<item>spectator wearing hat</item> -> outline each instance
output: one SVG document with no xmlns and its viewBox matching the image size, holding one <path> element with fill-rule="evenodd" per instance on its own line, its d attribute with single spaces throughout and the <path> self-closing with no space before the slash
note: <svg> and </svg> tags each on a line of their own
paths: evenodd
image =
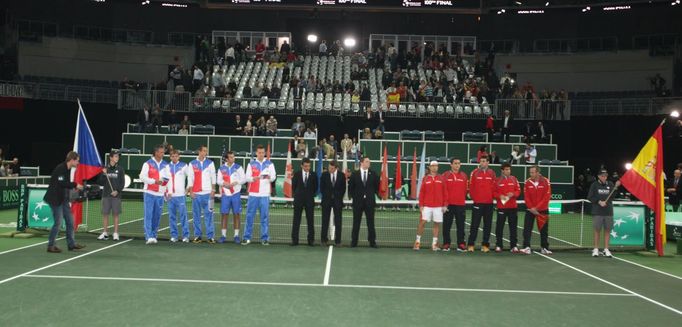
<svg viewBox="0 0 682 327">
<path fill-rule="evenodd" d="M 597 180 L 591 186 L 587 198 L 592 204 L 593 225 L 594 233 L 594 248 L 592 254 L 593 257 L 597 257 L 602 254 L 606 257 L 613 257 L 608 248 L 611 229 L 613 228 L 613 197 L 611 197 L 613 190 L 620 186 L 620 181 L 612 182 L 608 180 L 608 172 L 605 170 L 600 170 Z M 598 249 L 600 234 L 603 229 L 604 247 L 604 251 L 600 253 Z"/>
</svg>

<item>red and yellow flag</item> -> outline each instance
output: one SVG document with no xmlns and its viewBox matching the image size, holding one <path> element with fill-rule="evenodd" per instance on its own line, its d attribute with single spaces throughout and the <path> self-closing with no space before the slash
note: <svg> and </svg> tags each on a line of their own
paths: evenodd
<svg viewBox="0 0 682 327">
<path fill-rule="evenodd" d="M 389 190 L 388 185 L 389 184 L 388 177 L 387 151 L 386 145 L 384 145 L 383 157 L 382 164 L 380 181 L 379 190 L 379 195 L 381 199 L 386 200 L 388 197 Z"/>
<path fill-rule="evenodd" d="M 659 126 L 637 156 L 632 164 L 632 168 L 625 173 L 621 179 L 622 184 L 634 195 L 653 211 L 655 212 L 655 245 L 659 256 L 663 256 L 663 246 L 666 241 L 665 218 L 664 182 L 663 167 L 662 128 L 663 127 Z"/>
</svg>

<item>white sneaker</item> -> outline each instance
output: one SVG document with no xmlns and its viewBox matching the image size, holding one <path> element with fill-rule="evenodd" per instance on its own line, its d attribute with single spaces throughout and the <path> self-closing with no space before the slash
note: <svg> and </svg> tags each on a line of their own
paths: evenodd
<svg viewBox="0 0 682 327">
<path fill-rule="evenodd" d="M 532 251 L 530 247 L 527 247 L 522 249 L 521 248 L 520 253 L 528 255 L 532 254 Z"/>
<path fill-rule="evenodd" d="M 147 239 L 147 240 L 145 244 L 147 245 L 154 244 L 153 241 L 153 240 L 154 239 L 151 238 Z"/>
<path fill-rule="evenodd" d="M 115 241 L 119 241 L 120 239 L 119 240 L 119 235 L 118 233 L 114 233 L 113 236 L 113 240 Z"/>
<path fill-rule="evenodd" d="M 109 238 L 107 233 L 105 232 L 101 233 L 97 238 L 99 240 L 108 240 L 108 238 Z"/>
<path fill-rule="evenodd" d="M 541 251 L 542 254 L 547 255 L 552 255 L 553 253 L 553 252 L 546 248 L 542 248 Z"/>
<path fill-rule="evenodd" d="M 170 239 L 170 242 L 175 243 L 178 241 L 177 238 L 173 237 Z"/>
<path fill-rule="evenodd" d="M 592 252 L 592 257 L 597 257 L 599 256 L 599 252 L 598 248 L 594 248 Z"/>
<path fill-rule="evenodd" d="M 502 252 L 502 248 L 498 246 L 495 247 L 495 252 L 498 253 Z"/>
<path fill-rule="evenodd" d="M 189 238 L 185 237 L 182 239 L 183 244 L 184 243 L 189 243 Z"/>
<path fill-rule="evenodd" d="M 516 253 L 514 254 L 520 253 L 520 249 L 519 251 L 518 247 L 514 247 L 509 251 L 512 253 Z"/>
<path fill-rule="evenodd" d="M 605 248 L 603 252 L 603 254 L 605 257 L 612 258 L 612 255 L 610 251 L 606 248 Z"/>
</svg>

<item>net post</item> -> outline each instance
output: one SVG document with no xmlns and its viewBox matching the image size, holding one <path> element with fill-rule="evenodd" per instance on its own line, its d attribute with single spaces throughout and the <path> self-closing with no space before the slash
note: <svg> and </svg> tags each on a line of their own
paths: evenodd
<svg viewBox="0 0 682 327">
<path fill-rule="evenodd" d="M 584 247 L 583 240 L 583 234 L 585 230 L 585 200 L 581 200 L 580 203 L 580 243 L 579 241 L 580 246 Z"/>
</svg>

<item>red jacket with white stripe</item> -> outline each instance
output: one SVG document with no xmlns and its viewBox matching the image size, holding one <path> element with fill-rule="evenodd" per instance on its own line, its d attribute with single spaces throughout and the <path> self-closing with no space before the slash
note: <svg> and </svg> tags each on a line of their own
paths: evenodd
<svg viewBox="0 0 682 327">
<path fill-rule="evenodd" d="M 446 207 L 448 204 L 448 191 L 446 187 L 446 184 L 441 175 L 428 175 L 423 178 L 419 194 L 419 208 L 428 207 Z"/>
<path fill-rule="evenodd" d="M 525 203 L 527 208 L 534 208 L 539 211 L 544 211 L 548 210 L 549 203 L 551 196 L 551 187 L 550 183 L 548 179 L 542 176 L 541 175 L 537 182 L 531 179 L 525 180 L 524 191 L 524 197 Z"/>
<path fill-rule="evenodd" d="M 488 168 L 484 170 L 479 168 L 477 168 L 471 173 L 469 190 L 471 197 L 474 203 L 485 204 L 493 204 L 493 195 L 495 187 L 496 179 L 495 173 L 492 169 Z"/>
<path fill-rule="evenodd" d="M 454 205 L 461 206 L 465 205 L 466 196 L 468 188 L 468 178 L 467 174 L 461 171 L 455 173 L 452 171 L 447 171 L 441 176 L 445 182 L 448 195 L 447 201 L 449 205 Z"/>
<path fill-rule="evenodd" d="M 498 209 L 513 209 L 517 208 L 517 199 L 521 192 L 519 183 L 516 177 L 512 176 L 506 177 L 503 175 L 497 179 L 496 186 L 494 192 L 494 198 L 498 201 L 496 201 Z M 509 198 L 507 202 L 503 204 L 501 201 L 501 196 L 505 196 L 509 193 L 513 193 L 512 197 Z"/>
</svg>

